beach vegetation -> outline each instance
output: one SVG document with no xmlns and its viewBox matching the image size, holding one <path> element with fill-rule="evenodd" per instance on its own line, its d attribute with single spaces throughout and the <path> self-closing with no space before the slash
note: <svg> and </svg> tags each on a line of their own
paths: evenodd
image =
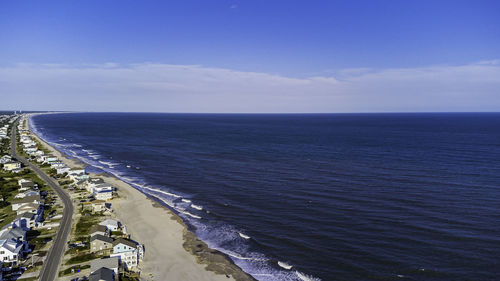
<svg viewBox="0 0 500 281">
<path fill-rule="evenodd" d="M 85 253 L 78 255 L 74 256 L 67 260 L 65 264 L 68 265 L 70 265 L 82 263 L 98 258 L 99 256 L 93 253 Z"/>
<path fill-rule="evenodd" d="M 59 272 L 59 277 L 60 277 L 64 276 L 69 275 L 80 272 L 80 271 L 85 269 L 90 268 L 90 265 L 86 264 L 88 265 L 77 265 L 66 268 L 66 269 Z"/>
</svg>

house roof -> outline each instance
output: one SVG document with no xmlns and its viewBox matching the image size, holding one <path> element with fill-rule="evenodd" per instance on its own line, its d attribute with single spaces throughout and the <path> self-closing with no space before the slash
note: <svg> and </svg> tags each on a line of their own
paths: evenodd
<svg viewBox="0 0 500 281">
<path fill-rule="evenodd" d="M 122 238 L 118 238 L 113 242 L 113 246 L 115 246 L 119 244 L 123 244 L 130 247 L 135 248 L 137 247 L 137 242 L 130 240 Z"/>
<path fill-rule="evenodd" d="M 106 183 L 101 183 L 94 186 L 97 188 L 112 187 L 114 187 L 110 184 Z"/>
<path fill-rule="evenodd" d="M 119 258 L 117 257 L 112 257 L 110 258 L 105 258 L 93 260 L 91 262 L 91 272 L 94 272 L 101 268 L 114 269 L 116 268 L 117 269 L 119 265 Z"/>
<path fill-rule="evenodd" d="M 107 202 L 103 200 L 96 200 L 89 202 L 92 203 L 94 205 L 100 204 L 104 204 Z"/>
<path fill-rule="evenodd" d="M 1 239 L 0 242 L 0 248 L 2 248 L 7 250 L 10 252 L 18 254 L 21 251 L 22 247 L 22 243 L 16 241 L 12 239 Z"/>
<path fill-rule="evenodd" d="M 18 208 L 17 212 L 18 212 L 21 210 L 27 209 L 25 210 L 38 209 L 40 206 L 40 204 L 34 203 L 27 203 Z"/>
<path fill-rule="evenodd" d="M 21 182 L 19 185 L 22 187 L 33 187 L 34 185 L 35 184 L 31 181 L 24 181 L 26 182 Z"/>
<path fill-rule="evenodd" d="M 108 281 L 113 281 L 114 279 L 114 271 L 110 269 L 102 267 L 91 274 L 90 273 L 89 280 L 90 281 L 103 281 L 101 280 Z"/>
<path fill-rule="evenodd" d="M 18 238 L 23 237 L 26 235 L 26 230 L 25 232 L 22 228 L 16 227 L 3 232 L 0 236 L 0 239 L 4 240 L 13 239 L 17 240 Z"/>
<path fill-rule="evenodd" d="M 40 201 L 40 195 L 33 195 L 31 196 L 26 196 L 26 197 L 14 200 L 12 200 L 12 204 L 29 203 L 31 203 L 35 201 Z"/>
<path fill-rule="evenodd" d="M 104 180 L 100 178 L 89 178 L 88 181 L 94 184 L 97 184 L 104 183 Z"/>
<path fill-rule="evenodd" d="M 106 225 L 117 226 L 118 228 L 119 223 L 118 221 L 111 219 L 107 219 L 103 221 L 98 224 L 101 225 L 108 226 Z"/>
<path fill-rule="evenodd" d="M 35 214 L 29 212 L 26 212 L 22 213 L 16 216 L 16 219 L 22 218 L 33 219 L 33 216 L 34 218 Z"/>
<path fill-rule="evenodd" d="M 108 243 L 113 243 L 113 239 L 109 237 L 101 235 L 102 234 L 95 234 L 97 235 L 93 235 L 90 239 L 90 243 L 91 242 L 95 240 L 97 240 Z"/>
<path fill-rule="evenodd" d="M 97 232 L 106 232 L 107 230 L 107 228 L 105 226 L 101 225 L 93 225 L 90 230 L 90 232 L 91 234 Z"/>
</svg>

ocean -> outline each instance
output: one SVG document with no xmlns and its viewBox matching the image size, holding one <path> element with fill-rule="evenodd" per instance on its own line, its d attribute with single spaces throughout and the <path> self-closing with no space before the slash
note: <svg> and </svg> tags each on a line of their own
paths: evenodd
<svg viewBox="0 0 500 281">
<path fill-rule="evenodd" d="M 95 172 L 105 171 L 113 174 L 169 207 L 181 216 L 195 233 L 210 246 L 227 254 L 244 270 L 259 280 L 499 280 L 500 273 L 500 113 L 360 114 L 165 114 L 143 113 L 62 113 L 32 117 L 31 128 L 44 139 L 69 155 L 90 164 L 87 170 Z"/>
</svg>

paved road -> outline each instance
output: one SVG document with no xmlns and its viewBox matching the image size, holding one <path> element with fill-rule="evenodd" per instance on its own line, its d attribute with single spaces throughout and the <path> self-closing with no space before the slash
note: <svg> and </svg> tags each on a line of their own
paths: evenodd
<svg viewBox="0 0 500 281">
<path fill-rule="evenodd" d="M 64 206 L 63 213 L 59 229 L 42 267 L 41 273 L 39 277 L 39 281 L 48 281 L 55 280 L 57 275 L 59 266 L 62 258 L 71 228 L 72 216 L 74 209 L 74 207 L 70 197 L 55 181 L 48 176 L 40 169 L 37 166 L 33 165 L 21 156 L 16 154 L 16 136 L 17 126 L 19 121 L 17 121 L 13 124 L 11 142 L 11 155 L 20 161 L 25 165 L 28 166 L 36 172 L 39 176 L 42 179 L 53 189 L 62 201 Z"/>
</svg>

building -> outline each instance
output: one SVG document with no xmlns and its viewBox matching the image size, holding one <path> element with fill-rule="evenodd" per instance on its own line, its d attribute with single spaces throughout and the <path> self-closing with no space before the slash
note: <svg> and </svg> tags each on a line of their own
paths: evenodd
<svg viewBox="0 0 500 281">
<path fill-rule="evenodd" d="M 100 269 L 103 268 L 107 268 L 113 271 L 115 273 L 113 274 L 118 274 L 119 263 L 119 259 L 116 257 L 112 257 L 108 258 L 105 258 L 93 260 L 91 262 L 91 273 L 95 272 Z"/>
<path fill-rule="evenodd" d="M 89 281 L 113 281 L 115 280 L 115 276 L 113 270 L 103 267 L 90 274 L 89 279 Z"/>
<path fill-rule="evenodd" d="M 43 208 L 37 203 L 27 203 L 29 204 L 25 204 L 18 208 L 16 212 L 18 216 L 19 215 L 25 213 L 30 213 L 35 215 L 40 216 L 43 214 Z"/>
<path fill-rule="evenodd" d="M 41 203 L 41 199 L 40 195 L 33 195 L 31 196 L 26 196 L 23 198 L 12 200 L 12 210 L 15 211 L 16 211 L 22 206 L 30 203 L 39 204 Z"/>
<path fill-rule="evenodd" d="M 3 169 L 6 171 L 11 171 L 22 168 L 21 167 L 21 162 L 11 161 L 4 164 Z"/>
<path fill-rule="evenodd" d="M 90 237 L 90 251 L 93 252 L 105 251 L 106 252 L 111 252 L 113 247 L 113 239 L 109 237 L 99 234 L 97 234 Z"/>
<path fill-rule="evenodd" d="M 5 155 L 1 157 L 0 160 L 0 164 L 4 164 L 12 161 L 12 157 L 9 155 Z"/>
<path fill-rule="evenodd" d="M 20 256 L 22 255 L 23 243 L 14 239 L 3 239 L 1 240 L 0 241 L 0 261 L 4 263 L 7 263 L 15 265 L 18 264 Z"/>
<path fill-rule="evenodd" d="M 113 192 L 109 190 L 105 191 L 101 191 L 97 192 L 94 193 L 94 197 L 98 200 L 105 200 L 103 201 L 109 200 L 113 198 Z"/>
<path fill-rule="evenodd" d="M 105 226 L 101 225 L 95 225 L 91 227 L 90 232 L 90 236 L 99 235 L 105 236 L 109 236 L 110 235 L 109 231 Z"/>
<path fill-rule="evenodd" d="M 91 202 L 92 210 L 94 212 L 101 212 L 106 210 L 106 202 L 103 200 L 95 200 Z"/>
<path fill-rule="evenodd" d="M 109 255 L 112 257 L 118 257 L 120 260 L 124 268 L 128 270 L 132 270 L 136 268 L 138 264 L 138 258 L 137 243 L 131 240 L 126 239 L 122 238 L 117 238 L 113 243 L 113 254 Z"/>
<path fill-rule="evenodd" d="M 15 199 L 19 199 L 31 196 L 35 196 L 40 195 L 40 192 L 37 190 L 29 190 L 27 191 L 18 193 L 14 198 Z"/>
<path fill-rule="evenodd" d="M 26 212 L 18 215 L 16 217 L 12 222 L 12 226 L 17 228 L 21 228 L 28 229 L 35 227 L 40 217 L 40 216 L 37 215 L 30 212 Z"/>
<path fill-rule="evenodd" d="M 106 220 L 98 224 L 105 226 L 108 230 L 113 231 L 118 231 L 120 224 L 118 221 L 111 219 L 106 219 Z"/>
</svg>

